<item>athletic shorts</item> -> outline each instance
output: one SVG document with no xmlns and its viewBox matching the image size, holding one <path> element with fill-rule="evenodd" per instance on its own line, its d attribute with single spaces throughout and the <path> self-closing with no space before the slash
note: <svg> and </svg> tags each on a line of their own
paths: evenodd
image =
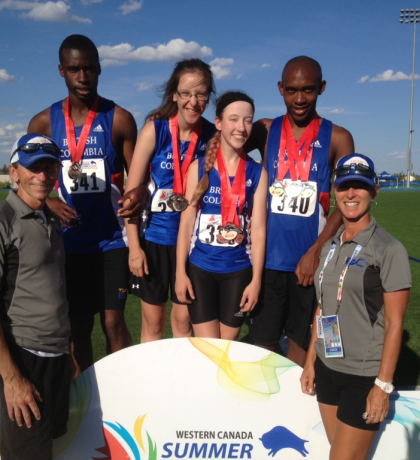
<svg viewBox="0 0 420 460">
<path fill-rule="evenodd" d="M 272 346 L 278 343 L 284 328 L 288 338 L 296 342 L 300 348 L 308 348 L 311 336 L 311 326 L 317 305 L 315 287 L 311 286 L 304 287 L 297 284 L 298 278 L 294 272 L 289 272 L 265 269 L 263 275 L 262 288 L 257 307 L 251 312 L 250 335 L 256 344 L 267 346 Z"/>
<path fill-rule="evenodd" d="M 144 302 L 155 305 L 167 302 L 170 288 L 170 297 L 172 302 L 180 304 L 175 292 L 176 256 L 176 246 L 166 246 L 152 242 L 140 237 L 140 245 L 146 255 L 149 273 L 142 278 L 135 276 L 131 273 L 130 284 L 130 293 L 138 297 Z"/>
<path fill-rule="evenodd" d="M 188 306 L 189 313 L 192 324 L 200 324 L 218 319 L 223 324 L 230 327 L 235 328 L 241 327 L 245 319 L 246 314 L 240 311 L 240 303 L 244 290 L 250 283 L 252 279 L 252 267 L 237 271 L 228 273 L 215 273 L 204 270 L 190 263 L 188 272 L 194 290 L 195 298 Z"/>
<path fill-rule="evenodd" d="M 8 415 L 4 394 L 4 387 L 3 380 L 0 376 L 0 430 L 2 442 L 1 449 L 1 460 L 26 460 L 30 459 L 45 460 L 51 460 L 53 439 L 64 435 L 67 430 L 67 422 L 69 410 L 69 400 L 71 376 L 70 355 L 66 354 L 52 358 L 40 357 L 16 345 L 7 343 L 13 359 L 23 376 L 35 385 L 41 396 L 43 402 L 37 402 L 41 415 L 41 420 L 36 420 L 32 414 L 32 426 L 29 430 L 26 426 L 19 427 L 15 421 L 11 421 Z"/>
<path fill-rule="evenodd" d="M 376 431 L 380 428 L 380 423 L 370 424 L 366 424 L 366 420 L 362 417 L 366 410 L 366 404 L 368 395 L 373 387 L 376 376 L 370 377 L 353 375 L 335 371 L 328 368 L 318 356 L 315 362 L 315 375 L 317 400 L 320 403 L 333 406 L 338 406 L 337 415 L 338 420 L 350 426 L 364 430 L 371 431 Z"/>
<path fill-rule="evenodd" d="M 120 248 L 99 253 L 89 254 L 66 254 L 66 271 L 67 297 L 69 304 L 69 319 L 76 319 L 91 316 L 103 310 L 124 310 L 127 297 L 129 279 L 128 248 Z"/>
</svg>

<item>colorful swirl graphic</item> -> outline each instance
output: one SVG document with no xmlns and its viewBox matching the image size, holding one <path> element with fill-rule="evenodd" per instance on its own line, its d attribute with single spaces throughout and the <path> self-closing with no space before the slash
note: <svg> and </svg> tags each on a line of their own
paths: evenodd
<svg viewBox="0 0 420 460">
<path fill-rule="evenodd" d="M 263 402 L 269 399 L 271 395 L 278 393 L 280 390 L 279 376 L 296 365 L 280 355 L 271 352 L 260 360 L 255 362 L 232 362 L 229 357 L 230 341 L 217 340 L 217 345 L 211 343 L 211 339 L 206 340 L 199 338 L 189 338 L 190 343 L 218 366 L 218 373 L 217 377 L 220 386 L 234 397 L 251 402 Z"/>
</svg>

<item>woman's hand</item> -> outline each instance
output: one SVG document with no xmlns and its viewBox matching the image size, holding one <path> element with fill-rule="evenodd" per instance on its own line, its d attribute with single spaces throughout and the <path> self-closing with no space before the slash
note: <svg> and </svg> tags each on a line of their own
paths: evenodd
<svg viewBox="0 0 420 460">
<path fill-rule="evenodd" d="M 253 280 L 251 282 L 245 289 L 240 303 L 241 311 L 244 312 L 252 311 L 257 303 L 261 287 L 261 282 Z"/>
<path fill-rule="evenodd" d="M 136 276 L 141 278 L 149 274 L 147 259 L 145 253 L 140 247 L 136 249 L 129 249 L 129 267 L 131 272 Z"/>
<path fill-rule="evenodd" d="M 304 368 L 300 379 L 302 392 L 306 394 L 310 395 L 314 394 L 315 390 L 315 375 L 314 364 L 311 362 L 306 361 Z"/>
<path fill-rule="evenodd" d="M 191 281 L 190 280 L 186 273 L 179 275 L 177 273 L 176 277 L 175 290 L 178 300 L 182 303 L 190 304 L 192 303 L 190 299 L 195 299 L 195 297 Z M 189 294 L 190 298 L 188 298 L 187 293 Z"/>
<path fill-rule="evenodd" d="M 366 424 L 378 423 L 383 421 L 387 415 L 389 410 L 389 394 L 385 393 L 378 385 L 374 385 L 369 394 L 367 398 L 366 411 L 367 417 Z"/>
</svg>

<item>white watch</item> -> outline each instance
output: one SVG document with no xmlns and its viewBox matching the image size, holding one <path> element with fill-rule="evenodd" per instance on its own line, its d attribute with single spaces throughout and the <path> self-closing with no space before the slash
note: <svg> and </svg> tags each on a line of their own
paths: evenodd
<svg viewBox="0 0 420 460">
<path fill-rule="evenodd" d="M 389 382 L 383 382 L 377 378 L 376 378 L 374 383 L 382 389 L 385 393 L 389 394 L 393 392 L 394 388 L 394 386 Z"/>
</svg>

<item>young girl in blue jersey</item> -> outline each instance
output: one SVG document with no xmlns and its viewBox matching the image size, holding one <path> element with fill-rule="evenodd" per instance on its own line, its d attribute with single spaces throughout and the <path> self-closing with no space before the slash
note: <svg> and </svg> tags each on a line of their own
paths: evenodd
<svg viewBox="0 0 420 460">
<path fill-rule="evenodd" d="M 178 337 L 189 337 L 192 333 L 187 306 L 179 301 L 175 293 L 176 245 L 181 211 L 187 204 L 184 198 L 189 162 L 205 154 L 207 143 L 215 133 L 215 126 L 202 117 L 214 88 L 213 76 L 209 65 L 198 59 L 190 59 L 177 63 L 171 76 L 163 88 L 163 98 L 161 106 L 148 114 L 143 128 L 137 141 L 126 187 L 131 190 L 141 184 L 147 173 L 150 173 L 149 188 L 151 195 L 148 210 L 143 213 L 139 230 L 139 219 L 135 218 L 125 219 L 129 246 L 129 266 L 133 275 L 130 284 L 130 291 L 142 299 L 142 322 L 141 341 L 148 342 L 162 338 L 166 322 L 166 304 L 170 288 L 172 302 L 171 321 L 173 336 Z"/>
<path fill-rule="evenodd" d="M 181 303 L 187 303 L 195 336 L 237 340 L 246 312 L 251 311 L 257 303 L 265 255 L 266 228 L 267 174 L 264 168 L 246 155 L 243 146 L 251 134 L 254 111 L 253 99 L 241 92 L 227 92 L 217 100 L 215 121 L 217 132 L 210 144 L 206 156 L 195 161 L 190 167 L 186 192 L 190 205 L 181 216 L 177 248 L 176 293 Z M 252 210 L 252 246 L 249 233 Z"/>
</svg>

